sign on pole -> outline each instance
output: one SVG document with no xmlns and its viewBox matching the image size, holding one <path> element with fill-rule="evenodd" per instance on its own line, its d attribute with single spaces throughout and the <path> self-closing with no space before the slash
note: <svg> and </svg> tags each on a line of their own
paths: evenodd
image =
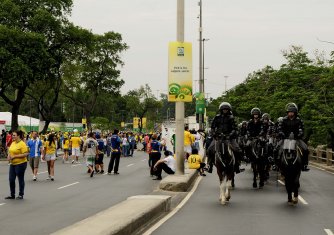
<svg viewBox="0 0 334 235">
<path fill-rule="evenodd" d="M 169 42 L 169 53 L 168 76 L 168 102 L 177 102 L 179 101 L 184 102 L 192 102 L 192 44 L 187 42 Z"/>
</svg>

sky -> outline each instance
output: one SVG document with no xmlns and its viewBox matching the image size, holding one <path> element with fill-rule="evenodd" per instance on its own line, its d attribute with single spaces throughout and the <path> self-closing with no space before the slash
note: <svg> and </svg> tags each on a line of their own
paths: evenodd
<svg viewBox="0 0 334 235">
<path fill-rule="evenodd" d="M 226 88 L 230 89 L 244 81 L 248 74 L 269 65 L 278 68 L 285 61 L 281 51 L 288 48 L 292 45 L 302 46 L 309 54 L 309 58 L 314 58 L 315 50 L 324 51 L 329 58 L 330 51 L 334 51 L 334 44 L 324 43 L 317 39 L 334 42 L 334 0 L 206 0 L 202 0 L 203 38 L 208 39 L 205 43 L 205 91 L 209 97 L 215 98 L 223 94 Z M 71 17 L 73 23 L 97 33 L 102 34 L 109 31 L 114 31 L 122 34 L 124 42 L 129 45 L 129 49 L 122 54 L 122 58 L 125 64 L 121 69 L 121 78 L 126 82 L 121 90 L 123 94 L 130 90 L 139 88 L 141 85 L 148 84 L 156 96 L 167 92 L 168 82 L 168 43 L 176 40 L 176 10 L 177 0 L 74 0 L 74 5 Z M 193 43 L 193 88 L 195 92 L 199 90 L 198 86 L 199 72 L 199 11 L 198 0 L 185 0 L 185 41 Z"/>
</svg>

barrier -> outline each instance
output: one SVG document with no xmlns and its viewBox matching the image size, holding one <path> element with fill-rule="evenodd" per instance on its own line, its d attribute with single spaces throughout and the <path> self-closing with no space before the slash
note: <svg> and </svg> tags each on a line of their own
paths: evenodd
<svg viewBox="0 0 334 235">
<path fill-rule="evenodd" d="M 309 155 L 310 159 L 312 159 L 319 163 L 327 162 L 326 163 L 327 166 L 332 166 L 334 161 L 333 158 L 333 153 L 332 149 L 328 148 L 327 149 L 323 149 L 319 146 L 315 148 L 311 147 L 307 148 L 309 149 Z"/>
</svg>

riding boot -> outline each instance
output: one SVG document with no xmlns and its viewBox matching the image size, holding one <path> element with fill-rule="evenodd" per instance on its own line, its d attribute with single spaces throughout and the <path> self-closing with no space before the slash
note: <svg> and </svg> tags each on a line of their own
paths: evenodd
<svg viewBox="0 0 334 235">
<path fill-rule="evenodd" d="M 209 162 L 211 163 L 208 163 L 209 168 L 208 169 L 208 173 L 212 173 L 213 171 L 213 163 Z"/>
</svg>

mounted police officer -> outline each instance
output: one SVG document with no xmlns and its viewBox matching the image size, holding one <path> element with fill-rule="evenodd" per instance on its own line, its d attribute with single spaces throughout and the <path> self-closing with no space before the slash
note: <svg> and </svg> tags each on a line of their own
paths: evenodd
<svg viewBox="0 0 334 235">
<path fill-rule="evenodd" d="M 301 148 L 302 152 L 302 163 L 303 165 L 302 170 L 305 171 L 309 171 L 308 164 L 308 156 L 309 154 L 308 147 L 304 141 L 302 140 L 304 133 L 304 126 L 303 121 L 299 118 L 298 113 L 298 108 L 296 104 L 294 103 L 287 103 L 286 108 L 287 116 L 284 117 L 282 121 L 279 125 L 279 133 L 282 138 L 289 138 L 291 132 L 292 133 L 293 133 L 295 138 L 297 141 L 297 145 Z M 283 143 L 283 139 L 281 142 L 280 140 L 280 145 L 284 144 Z"/>
<path fill-rule="evenodd" d="M 233 151 L 236 159 L 235 168 L 235 173 L 239 173 L 245 169 L 239 169 L 240 165 L 241 154 L 242 152 L 238 144 L 237 143 L 236 139 L 238 135 L 237 130 L 237 125 L 234 119 L 234 117 L 232 113 L 232 106 L 227 102 L 222 102 L 219 107 L 219 114 L 215 116 L 211 125 L 211 131 L 212 135 L 216 138 L 218 138 L 218 136 L 222 134 L 226 136 L 228 136 Z M 212 174 L 213 159 L 208 154 L 208 162 L 209 168 L 208 172 Z"/>
<path fill-rule="evenodd" d="M 247 136 L 248 140 L 246 146 L 246 153 L 248 158 L 252 159 L 253 155 L 252 154 L 252 147 L 253 139 L 259 137 L 263 132 L 263 124 L 261 118 L 261 111 L 260 109 L 255 107 L 251 111 L 251 119 L 248 121 L 247 126 Z"/>
</svg>

